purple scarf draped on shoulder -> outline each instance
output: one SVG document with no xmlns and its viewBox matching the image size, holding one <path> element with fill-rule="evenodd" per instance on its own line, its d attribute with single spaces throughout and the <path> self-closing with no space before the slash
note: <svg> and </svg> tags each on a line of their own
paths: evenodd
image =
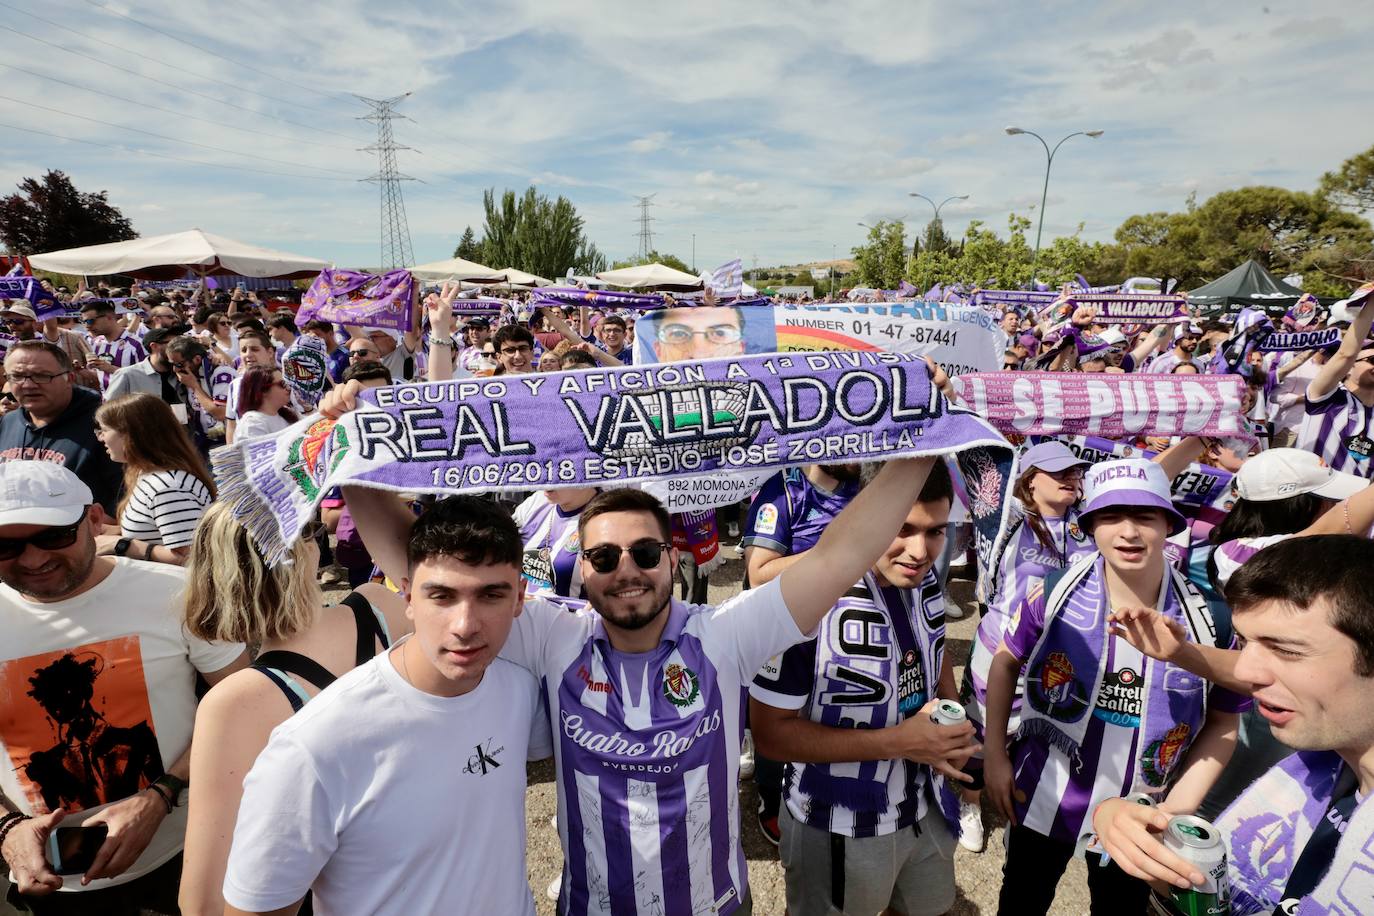
<svg viewBox="0 0 1374 916">
<path fill-rule="evenodd" d="M 1216 826 L 1229 840 L 1228 863 L 1234 916 L 1272 912 L 1279 903 L 1298 858 L 1324 816 L 1344 762 L 1335 751 L 1300 751 L 1279 762 L 1242 793 L 1216 820 Z M 1374 912 L 1374 806 L 1367 797 L 1357 807 L 1340 840 L 1334 860 L 1312 893 L 1300 901 L 1295 912 L 1299 916 L 1364 916 Z"/>
<path fill-rule="evenodd" d="M 1044 629 L 1026 665 L 1025 690 L 1018 740 L 1033 736 L 1062 749 L 1077 766 L 1097 695 L 1103 683 L 1108 655 L 1108 603 L 1105 563 L 1099 552 L 1076 561 L 1046 595 Z M 1151 789 L 1163 788 L 1202 727 L 1206 713 L 1207 683 L 1198 676 L 1170 664 L 1146 658 L 1138 758 L 1132 781 Z M 1179 572 L 1165 568 L 1161 613 L 1183 624 L 1194 642 L 1210 642 L 1215 631 L 1204 600 Z"/>
</svg>

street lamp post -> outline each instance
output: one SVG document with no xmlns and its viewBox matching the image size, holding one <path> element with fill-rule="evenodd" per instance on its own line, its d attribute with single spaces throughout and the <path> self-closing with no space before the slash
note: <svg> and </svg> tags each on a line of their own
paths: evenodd
<svg viewBox="0 0 1374 916">
<path fill-rule="evenodd" d="M 1096 139 L 1105 132 L 1100 129 L 1074 132 L 1064 137 L 1051 149 L 1045 140 L 1038 133 L 1013 126 L 1007 126 L 1004 131 L 1009 135 L 1027 134 L 1036 138 L 1043 146 L 1047 155 L 1047 162 L 1036 239 L 1035 249 L 1033 257 L 1031 283 L 1035 283 L 1035 271 L 1038 260 L 1038 253 L 1041 241 L 1047 196 L 1048 184 L 1053 159 L 1062 144 L 1072 137 L 1081 135 Z"/>
<path fill-rule="evenodd" d="M 837 269 L 837 243 L 832 243 L 832 262 L 830 270 L 830 277 L 831 281 L 830 288 L 830 297 L 833 301 L 835 282 L 835 276 Z"/>
</svg>

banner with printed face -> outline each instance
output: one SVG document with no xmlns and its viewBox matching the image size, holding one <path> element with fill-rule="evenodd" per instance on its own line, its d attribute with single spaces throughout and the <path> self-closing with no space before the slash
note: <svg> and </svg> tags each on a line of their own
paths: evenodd
<svg viewBox="0 0 1374 916">
<path fill-rule="evenodd" d="M 766 471 L 826 461 L 864 462 L 957 452 L 973 491 L 975 523 L 996 536 L 1004 519 L 1004 490 L 1015 458 L 1002 436 L 982 418 L 945 402 L 920 357 L 881 353 L 810 353 L 730 358 L 657 366 L 627 367 L 392 386 L 362 393 L 360 407 L 336 422 L 314 415 L 276 436 L 251 439 L 215 451 L 213 460 L 221 494 L 273 563 L 280 562 L 328 488 L 347 484 L 423 493 L 526 491 L 554 487 L 586 487 L 668 480 L 670 488 L 690 492 L 694 481 L 744 470 Z"/>
<path fill-rule="evenodd" d="M 994 315 L 982 309 L 915 300 L 893 303 L 776 305 L 752 309 L 729 306 L 668 309 L 641 317 L 636 325 L 636 363 L 644 363 L 768 352 L 790 353 L 836 351 L 888 352 L 930 357 L 952 377 L 969 372 L 997 371 L 1008 340 Z"/>
</svg>

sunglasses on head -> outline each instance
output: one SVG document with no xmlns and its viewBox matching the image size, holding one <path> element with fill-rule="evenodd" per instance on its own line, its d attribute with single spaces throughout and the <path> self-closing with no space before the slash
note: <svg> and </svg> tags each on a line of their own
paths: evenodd
<svg viewBox="0 0 1374 916">
<path fill-rule="evenodd" d="M 610 573 L 619 566 L 622 553 L 628 552 L 635 565 L 643 570 L 650 570 L 659 566 L 664 551 L 670 547 L 664 542 L 640 541 L 626 549 L 612 543 L 582 550 L 582 555 L 597 573 Z"/>
<path fill-rule="evenodd" d="M 54 551 L 71 547 L 77 540 L 80 528 L 86 518 L 83 513 L 83 518 L 70 526 L 46 528 L 25 538 L 0 538 L 0 560 L 8 561 L 16 559 L 23 554 L 29 545 L 43 551 Z"/>
</svg>

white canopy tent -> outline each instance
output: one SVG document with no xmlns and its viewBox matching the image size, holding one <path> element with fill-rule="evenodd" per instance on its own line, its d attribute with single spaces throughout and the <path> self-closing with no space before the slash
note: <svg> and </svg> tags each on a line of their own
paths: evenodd
<svg viewBox="0 0 1374 916">
<path fill-rule="evenodd" d="M 506 268 L 497 272 L 503 276 L 505 284 L 515 287 L 524 287 L 529 288 L 549 286 L 554 285 L 552 281 L 536 275 L 513 268 Z"/>
<path fill-rule="evenodd" d="M 28 260 L 34 268 L 59 273 L 82 276 L 124 275 L 144 279 L 178 279 L 190 271 L 200 276 L 240 275 L 245 277 L 294 279 L 312 277 L 331 265 L 326 261 L 255 246 L 195 229 L 181 232 L 33 255 Z"/>
<path fill-rule="evenodd" d="M 688 292 L 703 289 L 704 284 L 700 278 L 691 274 L 674 269 L 660 263 L 649 264 L 601 272 L 597 274 L 597 278 L 613 286 L 632 289 Z"/>
<path fill-rule="evenodd" d="M 504 273 L 461 258 L 453 258 L 415 266 L 409 270 L 417 279 L 434 281 L 453 280 L 480 284 L 505 283 Z"/>
</svg>

